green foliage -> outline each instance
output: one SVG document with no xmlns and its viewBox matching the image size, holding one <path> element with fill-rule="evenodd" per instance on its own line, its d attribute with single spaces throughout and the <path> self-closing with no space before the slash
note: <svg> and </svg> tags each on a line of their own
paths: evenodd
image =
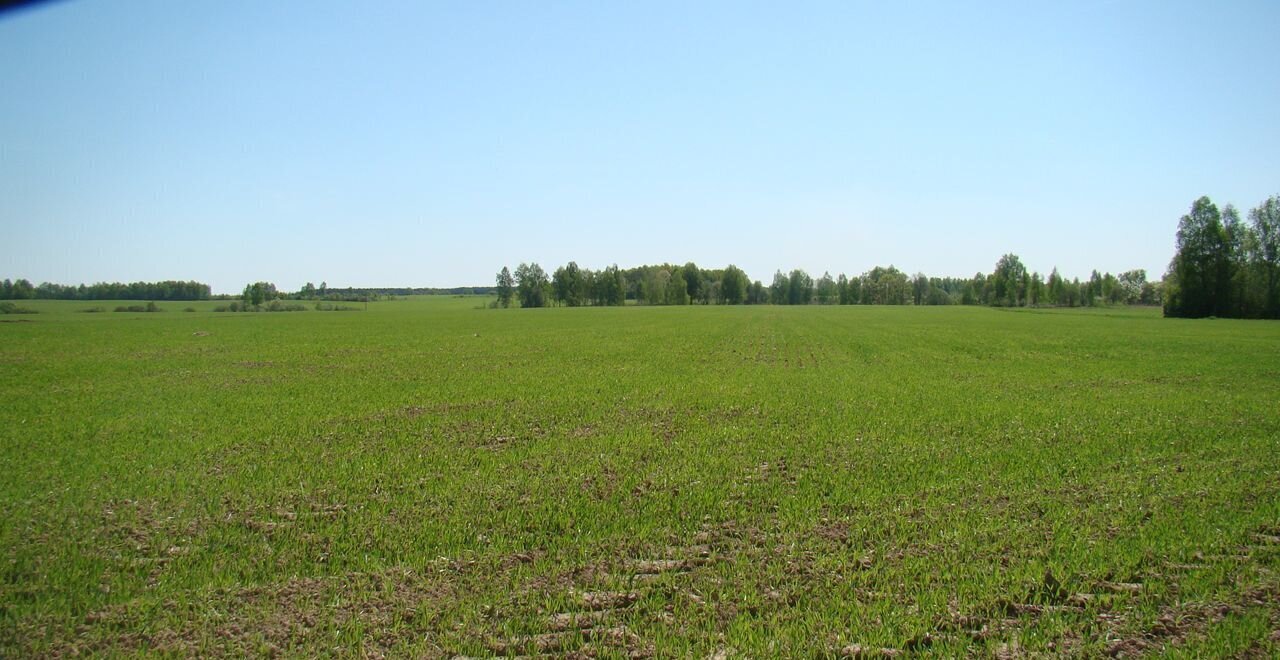
<svg viewBox="0 0 1280 660">
<path fill-rule="evenodd" d="M 210 286 L 194 281 L 174 281 L 119 283 L 98 283 L 91 285 L 68 286 L 46 282 L 34 287 L 28 280 L 20 279 L 11 283 L 7 278 L 0 286 L 0 299 L 87 300 L 204 300 L 210 299 Z"/>
<path fill-rule="evenodd" d="M 19 306 L 11 302 L 0 302 L 0 314 L 35 314 L 39 312 L 36 310 Z"/>
<path fill-rule="evenodd" d="M 496 278 L 496 285 L 499 305 L 503 308 L 507 308 L 511 306 L 514 298 L 515 286 L 515 280 L 508 268 L 505 265 L 498 274 Z"/>
<path fill-rule="evenodd" d="M 682 276 L 686 283 L 687 294 L 686 298 L 691 301 L 697 301 L 701 299 L 704 292 L 703 287 L 704 281 L 702 271 L 694 262 L 688 262 L 680 269 Z M 711 280 L 704 280 L 709 287 Z"/>
<path fill-rule="evenodd" d="M 735 265 L 730 264 L 725 269 L 720 283 L 721 285 L 720 292 L 722 300 L 727 304 L 742 304 L 747 301 L 750 284 L 747 277 L 746 273 Z"/>
<path fill-rule="evenodd" d="M 546 307 L 551 297 L 551 284 L 544 270 L 536 263 L 527 264 L 521 263 L 515 271 L 516 292 L 521 307 L 527 308 Z"/>
<path fill-rule="evenodd" d="M 680 268 L 676 268 L 670 272 L 666 283 L 663 303 L 669 305 L 686 305 L 690 303 L 690 298 L 688 290 L 688 285 L 685 279 L 683 272 Z"/>
<path fill-rule="evenodd" d="M 814 286 L 814 298 L 817 303 L 826 305 L 831 304 L 838 304 L 839 298 L 836 281 L 831 276 L 829 272 L 824 272 L 823 276 L 818 279 Z"/>
<path fill-rule="evenodd" d="M 1177 235 L 1177 251 L 1166 274 L 1163 291 L 1152 291 L 1151 295 L 1162 293 L 1166 316 L 1191 317 L 1206 316 L 1280 318 L 1280 268 L 1277 260 L 1280 250 L 1277 227 L 1280 223 L 1280 198 L 1271 197 L 1250 211 L 1248 224 L 1241 220 L 1239 212 L 1229 203 L 1220 212 L 1209 198 L 1203 196 L 1193 204 L 1191 211 L 1180 220 Z M 1139 297 L 1149 294 L 1144 290 Z"/>
<path fill-rule="evenodd" d="M 790 274 L 787 281 L 786 303 L 792 305 L 810 304 L 813 294 L 813 280 L 803 269 L 795 269 Z"/>
<path fill-rule="evenodd" d="M 314 309 L 317 311 L 361 311 L 361 308 L 352 306 L 329 303 L 319 302 L 314 305 Z"/>
<path fill-rule="evenodd" d="M 990 282 L 993 288 L 991 304 L 1001 306 L 1021 306 L 1025 300 L 1025 283 L 1027 272 L 1025 267 L 1017 256 L 1013 254 L 1005 254 L 997 263 Z M 1094 277 L 1098 276 L 1095 270 Z"/>
<path fill-rule="evenodd" d="M 1227 314 L 1230 306 L 1230 259 L 1227 236 L 1222 224 L 1219 210 L 1208 197 L 1200 197 L 1193 205 L 1189 214 L 1183 216 L 1178 224 L 1176 253 L 1170 266 L 1170 284 L 1165 306 L 1166 316 L 1197 317 Z"/>
<path fill-rule="evenodd" d="M 783 274 L 781 270 L 775 272 L 772 283 L 769 287 L 769 299 L 772 304 L 779 305 L 789 304 L 788 294 L 790 287 L 790 280 L 787 275 Z"/>
<path fill-rule="evenodd" d="M 1280 196 L 1272 196 L 1250 211 L 1251 235 L 1246 241 L 1249 257 L 1252 290 L 1257 292 L 1253 300 L 1262 317 L 1274 319 L 1280 318 Z"/>
<path fill-rule="evenodd" d="M 258 307 L 267 302 L 277 299 L 279 294 L 274 284 L 261 281 L 246 285 L 241 297 L 241 302 L 245 305 L 252 307 Z"/>
<path fill-rule="evenodd" d="M 214 308 L 214 312 L 288 312 L 307 311 L 307 306 L 297 303 L 287 303 L 278 299 L 271 301 L 264 305 L 256 305 L 235 300 L 228 305 L 221 305 Z M 338 308 L 328 303 L 316 303 L 315 307 L 318 311 L 323 307 L 331 310 Z"/>
<path fill-rule="evenodd" d="M 912 286 L 905 273 L 901 272 L 891 265 L 887 268 L 876 267 L 861 276 L 860 295 L 862 304 L 886 305 L 902 305 L 909 304 L 912 298 Z"/>
<path fill-rule="evenodd" d="M 138 312 L 149 313 L 159 312 L 164 311 L 152 301 L 151 301 L 144 305 L 124 305 L 115 307 L 114 312 Z"/>
</svg>

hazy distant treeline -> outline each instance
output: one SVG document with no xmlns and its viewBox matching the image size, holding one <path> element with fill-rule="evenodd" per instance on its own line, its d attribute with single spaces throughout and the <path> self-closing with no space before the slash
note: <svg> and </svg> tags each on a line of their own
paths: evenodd
<svg viewBox="0 0 1280 660">
<path fill-rule="evenodd" d="M 325 281 L 318 287 L 308 281 L 298 292 L 286 294 L 288 298 L 314 300 L 376 300 L 387 297 L 417 295 L 492 295 L 495 291 L 495 287 L 458 287 L 444 288 L 422 287 L 402 287 L 330 288 Z"/>
<path fill-rule="evenodd" d="M 1046 277 L 1028 270 L 1016 255 L 1008 254 L 999 259 L 992 273 L 978 273 L 971 277 L 930 277 L 920 273 L 910 275 L 891 266 L 874 268 L 860 275 L 832 277 L 828 271 L 816 279 L 801 269 L 775 273 L 770 284 L 750 279 L 743 270 L 731 264 L 722 269 L 703 269 L 693 263 L 648 265 L 625 269 L 612 266 L 599 271 L 581 268 L 573 261 L 548 275 L 537 263 L 521 264 L 513 272 L 505 266 L 496 277 L 497 306 L 541 307 L 551 305 L 622 305 L 628 300 L 649 305 L 724 304 L 764 304 L 787 305 L 828 304 L 939 305 L 968 304 L 1008 306 L 1087 306 L 1109 304 L 1161 304 L 1161 283 L 1148 281 L 1145 270 L 1137 269 L 1116 275 L 1094 271 L 1087 281 L 1064 279 L 1055 269 Z"/>
<path fill-rule="evenodd" d="M 193 281 L 163 281 L 159 282 L 107 283 L 64 285 L 45 282 L 34 286 L 26 278 L 13 281 L 6 279 L 0 284 L 0 299 L 109 300 L 135 300 L 186 301 L 211 299 L 210 285 Z"/>
</svg>

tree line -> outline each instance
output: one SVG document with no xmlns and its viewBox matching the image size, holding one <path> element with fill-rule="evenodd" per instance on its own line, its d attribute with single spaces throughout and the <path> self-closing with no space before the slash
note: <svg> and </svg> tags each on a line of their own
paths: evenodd
<svg viewBox="0 0 1280 660">
<path fill-rule="evenodd" d="M 513 271 L 504 266 L 496 278 L 497 307 L 594 306 L 624 305 L 629 301 L 645 305 L 734 304 L 806 305 L 811 304 L 949 305 L 958 304 L 1007 306 L 1086 306 L 1120 304 L 1160 305 L 1162 298 L 1162 283 L 1148 281 L 1145 270 L 1137 269 L 1116 275 L 1094 271 L 1086 281 L 1065 279 L 1054 268 L 1047 277 L 1027 269 L 1015 254 L 1006 254 L 998 260 L 992 273 L 977 273 L 971 278 L 912 276 L 891 266 L 877 267 L 850 278 L 842 273 L 833 278 L 828 271 L 816 280 L 802 269 L 775 273 L 770 284 L 750 279 L 742 269 L 732 264 L 720 269 L 702 269 L 694 263 L 647 265 L 622 270 L 615 265 L 596 272 L 571 262 L 549 274 L 536 263 L 522 263 Z"/>
<path fill-rule="evenodd" d="M 209 285 L 194 281 L 170 281 L 150 282 L 81 284 L 77 286 L 56 284 L 47 282 L 34 286 L 27 279 L 5 280 L 0 285 L 0 299 L 16 300 L 31 299 L 74 300 L 149 300 L 174 301 L 207 300 L 211 298 L 211 289 Z"/>
<path fill-rule="evenodd" d="M 471 286 L 440 288 L 436 287 L 400 287 L 330 288 L 325 281 L 317 287 L 311 282 L 306 282 L 298 292 L 286 294 L 289 298 L 308 300 L 343 300 L 350 301 L 377 300 L 384 297 L 422 295 L 492 295 L 495 291 L 495 287 Z"/>
<path fill-rule="evenodd" d="M 1250 211 L 1247 224 L 1233 205 L 1228 204 L 1220 210 L 1207 196 L 1195 200 L 1188 214 L 1180 218 L 1176 238 L 1176 251 L 1165 278 L 1164 315 L 1174 317 L 1191 317 L 1280 318 L 1280 196 L 1272 196 Z"/>
</svg>

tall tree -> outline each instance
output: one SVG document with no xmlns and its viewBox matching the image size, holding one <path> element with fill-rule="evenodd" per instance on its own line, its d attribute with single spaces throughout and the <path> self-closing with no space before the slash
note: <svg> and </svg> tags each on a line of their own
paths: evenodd
<svg viewBox="0 0 1280 660">
<path fill-rule="evenodd" d="M 687 296 L 690 301 L 695 301 L 699 300 L 702 294 L 701 288 L 703 283 L 702 272 L 694 262 L 687 262 L 681 270 L 682 275 L 686 282 Z"/>
<path fill-rule="evenodd" d="M 1117 278 L 1119 286 L 1122 291 L 1122 301 L 1126 304 L 1138 304 L 1141 299 L 1143 290 L 1147 283 L 1147 277 L 1145 269 L 1135 269 L 1123 273 Z"/>
<path fill-rule="evenodd" d="M 720 296 L 724 303 L 734 305 L 744 303 L 747 299 L 749 284 L 747 276 L 744 271 L 730 263 L 724 270 L 721 282 Z"/>
<path fill-rule="evenodd" d="M 625 277 L 616 264 L 604 269 L 597 279 L 601 287 L 603 304 L 611 306 L 620 306 L 625 305 L 626 295 L 626 281 Z"/>
<path fill-rule="evenodd" d="M 1235 317 L 1250 316 L 1256 311 L 1257 304 L 1251 304 L 1249 286 L 1249 248 L 1254 241 L 1251 228 L 1243 222 L 1237 209 L 1231 204 L 1227 204 L 1223 207 L 1221 215 L 1228 251 L 1225 276 L 1228 281 L 1229 310 L 1226 315 Z"/>
<path fill-rule="evenodd" d="M 788 293 L 790 285 L 790 279 L 779 270 L 775 274 L 773 281 L 769 288 L 770 301 L 774 304 L 788 304 Z"/>
<path fill-rule="evenodd" d="M 20 278 L 13 282 L 10 288 L 10 298 L 15 299 L 22 300 L 35 298 L 35 288 L 30 281 L 24 278 Z"/>
<path fill-rule="evenodd" d="M 561 303 L 573 307 L 579 306 L 586 303 L 586 298 L 581 295 L 582 288 L 581 284 L 582 276 L 582 271 L 576 263 L 572 261 L 565 266 L 558 268 L 555 272 L 552 279 L 552 286 L 555 299 Z"/>
<path fill-rule="evenodd" d="M 929 282 L 927 276 L 918 272 L 912 280 L 912 288 L 913 302 L 916 306 L 925 304 L 929 289 Z"/>
<path fill-rule="evenodd" d="M 501 307 L 506 308 L 510 307 L 514 296 L 515 286 L 515 281 L 508 267 L 504 266 L 498 274 L 496 278 L 496 285 L 498 297 L 498 301 Z M 328 287 L 323 282 L 320 289 L 323 291 Z"/>
<path fill-rule="evenodd" d="M 521 263 L 517 268 L 515 275 L 517 293 L 522 307 L 546 307 L 550 287 L 550 283 L 546 273 L 537 263 Z"/>
<path fill-rule="evenodd" d="M 843 305 L 851 304 L 849 281 L 846 275 L 842 271 L 837 278 L 837 290 L 838 304 Z"/>
<path fill-rule="evenodd" d="M 688 292 L 688 288 L 684 273 L 681 268 L 675 268 L 670 272 L 666 287 L 665 297 L 664 303 L 668 305 L 686 305 L 690 303 L 690 297 Z"/>
<path fill-rule="evenodd" d="M 1165 314 L 1169 316 L 1198 317 L 1226 314 L 1231 308 L 1230 294 L 1231 284 L 1230 278 L 1231 258 L 1228 238 L 1218 209 L 1206 195 L 1195 201 L 1189 213 L 1180 219 L 1176 242 L 1176 251 L 1166 278 Z"/>
<path fill-rule="evenodd" d="M 1027 273 L 1026 268 L 1015 254 L 1009 253 L 1002 256 L 998 261 L 994 272 L 992 276 L 993 296 L 992 304 L 1002 306 L 1017 306 L 1021 304 L 1021 294 L 1024 286 Z"/>
<path fill-rule="evenodd" d="M 791 305 L 798 305 L 807 304 L 812 300 L 813 286 L 813 279 L 802 269 L 794 269 L 788 278 L 787 303 Z"/>
<path fill-rule="evenodd" d="M 824 272 L 823 276 L 819 278 L 815 284 L 815 296 L 819 304 L 827 305 L 838 303 L 838 292 L 835 280 L 830 276 L 829 272 Z"/>
<path fill-rule="evenodd" d="M 1249 216 L 1253 237 L 1251 261 L 1256 272 L 1260 288 L 1261 316 L 1274 319 L 1280 318 L 1280 196 L 1272 196 L 1250 211 Z"/>
</svg>

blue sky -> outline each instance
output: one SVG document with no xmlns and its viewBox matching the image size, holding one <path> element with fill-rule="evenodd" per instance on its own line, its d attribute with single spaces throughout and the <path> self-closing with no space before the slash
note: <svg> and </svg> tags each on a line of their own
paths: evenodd
<svg viewBox="0 0 1280 660">
<path fill-rule="evenodd" d="M 693 260 L 707 268 L 733 262 L 767 284 L 775 268 L 858 273 L 880 264 L 937 275 L 971 275 L 1013 251 L 1033 270 L 1086 277 L 1090 269 L 1165 271 L 1178 218 L 1200 194 L 1247 210 L 1280 188 L 1280 2 L 913 3 L 587 2 L 325 3 L 76 0 L 0 14 L 0 276 L 69 283 L 109 280 L 198 279 L 228 293 L 261 278 L 293 290 L 307 280 L 332 286 L 485 285 L 501 266 L 536 260 L 549 270 L 572 259 L 587 267 Z"/>
</svg>

